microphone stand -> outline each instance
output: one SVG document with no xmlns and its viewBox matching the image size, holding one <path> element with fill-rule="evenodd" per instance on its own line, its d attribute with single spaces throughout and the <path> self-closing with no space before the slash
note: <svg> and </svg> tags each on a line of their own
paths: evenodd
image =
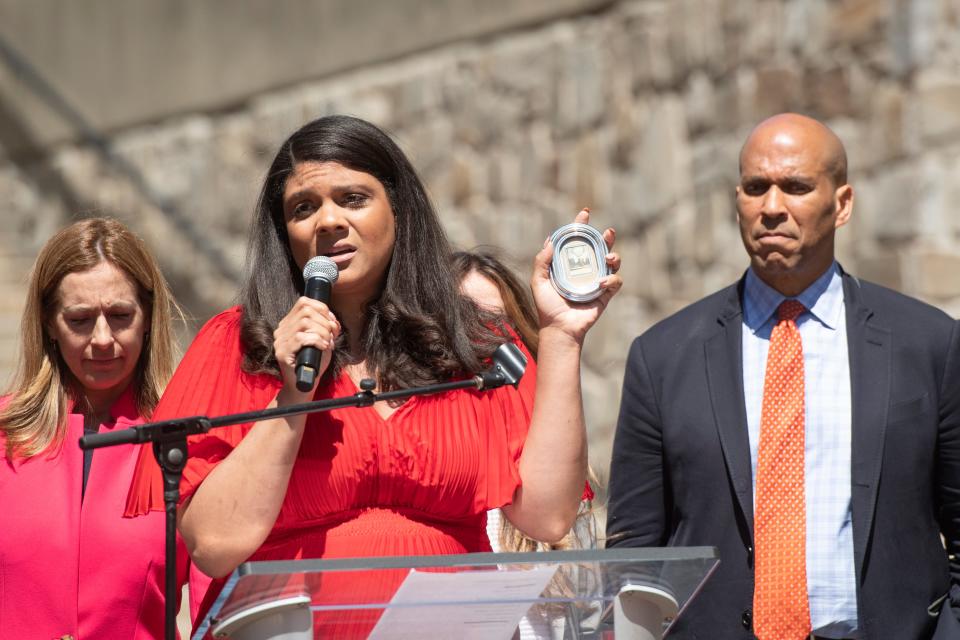
<svg viewBox="0 0 960 640">
<path fill-rule="evenodd" d="M 339 408 L 372 406 L 376 401 L 405 399 L 417 395 L 425 395 L 470 388 L 485 391 L 509 384 L 515 387 L 524 373 L 527 359 L 515 344 L 508 342 L 499 347 L 492 356 L 493 367 L 469 379 L 378 393 L 373 392 L 377 382 L 370 379 L 361 379 L 359 392 L 354 395 L 256 411 L 245 412 L 217 417 L 194 416 L 144 424 L 110 433 L 86 435 L 79 439 L 79 447 L 84 450 L 127 444 L 152 443 L 153 452 L 162 472 L 164 489 L 165 521 L 165 640 L 176 640 L 177 555 L 176 540 L 176 512 L 180 497 L 179 487 L 182 473 L 188 458 L 187 436 L 204 433 L 214 428 L 300 414 L 321 412 Z"/>
</svg>

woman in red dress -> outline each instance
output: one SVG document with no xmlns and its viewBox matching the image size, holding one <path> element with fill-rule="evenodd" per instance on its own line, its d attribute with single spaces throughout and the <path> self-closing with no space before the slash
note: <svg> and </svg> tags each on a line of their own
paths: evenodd
<svg viewBox="0 0 960 640">
<path fill-rule="evenodd" d="M 582 339 L 622 284 L 618 275 L 607 277 L 601 297 L 589 304 L 571 304 L 557 294 L 547 278 L 552 248 L 547 242 L 535 260 L 532 286 L 540 318 L 538 362 L 531 362 L 518 388 L 507 387 L 488 392 L 460 391 L 411 398 L 405 402 L 276 419 L 216 430 L 190 440 L 190 459 L 183 477 L 179 526 L 196 566 L 217 579 L 228 575 L 243 561 L 459 553 L 490 550 L 484 527 L 486 510 L 499 507 L 516 527 L 537 540 L 554 541 L 564 537 L 576 517 L 586 476 L 586 440 L 579 381 Z M 283 143 L 270 167 L 257 206 L 249 246 L 251 269 L 237 306 L 211 319 L 196 337 L 157 408 L 156 420 L 189 415 L 218 415 L 355 394 L 361 378 L 375 379 L 378 392 L 462 378 L 481 369 L 504 335 L 486 313 L 461 294 L 450 269 L 450 248 L 423 186 L 404 154 L 386 134 L 368 122 L 344 116 L 330 116 L 308 123 Z M 302 268 L 316 255 L 330 256 L 340 270 L 328 304 L 303 297 Z M 322 376 L 314 391 L 299 392 L 294 381 L 295 356 L 305 345 L 320 348 Z M 131 515 L 162 507 L 158 487 L 144 474 L 134 483 L 127 509 Z M 608 264 L 616 272 L 620 258 L 609 253 Z M 216 583 L 204 602 L 209 606 L 217 590 Z M 613 230 L 605 231 L 605 240 L 612 247 Z M 575 220 L 589 221 L 586 209 Z"/>
</svg>

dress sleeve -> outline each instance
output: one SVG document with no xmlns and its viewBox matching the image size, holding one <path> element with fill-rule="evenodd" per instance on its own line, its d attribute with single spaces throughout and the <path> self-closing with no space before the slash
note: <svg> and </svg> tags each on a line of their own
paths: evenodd
<svg viewBox="0 0 960 640">
<path fill-rule="evenodd" d="M 265 408 L 276 395 L 282 383 L 274 376 L 249 374 L 241 370 L 243 355 L 240 343 L 241 309 L 237 306 L 214 317 L 201 329 L 185 355 L 164 393 L 152 417 L 153 422 L 181 417 L 198 416 L 214 417 Z M 181 501 L 191 496 L 205 477 L 242 439 L 253 425 L 249 423 L 214 429 L 188 438 L 188 461 L 181 480 Z M 149 448 L 143 446 L 128 496 L 125 515 L 131 517 L 163 509 L 161 472 Z"/>
<path fill-rule="evenodd" d="M 494 429 L 494 441 L 490 442 L 492 455 L 488 456 L 488 488 L 485 505 L 477 506 L 487 510 L 498 508 L 511 503 L 516 489 L 522 484 L 519 474 L 519 460 L 531 421 L 536 385 L 537 365 L 524 343 L 514 331 L 509 330 L 510 339 L 521 349 L 529 363 L 515 391 L 511 386 L 495 390 L 501 396 L 492 404 L 489 419 L 493 426 L 502 424 L 504 428 Z M 596 496 L 590 483 L 586 480 L 581 501 L 592 501 Z M 503 437 L 503 441 L 496 441 L 497 437 Z M 502 455 L 501 451 L 507 451 L 507 456 Z"/>
<path fill-rule="evenodd" d="M 480 510 L 490 510 L 511 503 L 516 490 L 521 484 L 519 472 L 519 461 L 530 424 L 533 409 L 537 372 L 536 362 L 520 339 L 511 332 L 512 341 L 521 349 L 528 361 L 526 369 L 516 388 L 505 386 L 491 392 L 487 402 L 484 418 L 488 423 L 490 438 L 487 460 L 486 493 L 477 497 L 484 502 L 476 506 Z"/>
</svg>

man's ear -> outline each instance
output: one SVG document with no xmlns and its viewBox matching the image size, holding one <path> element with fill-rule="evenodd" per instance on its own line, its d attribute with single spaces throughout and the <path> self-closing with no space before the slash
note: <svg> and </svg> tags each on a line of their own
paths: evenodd
<svg viewBox="0 0 960 640">
<path fill-rule="evenodd" d="M 837 188 L 835 192 L 835 209 L 836 213 L 835 220 L 835 228 L 845 225 L 849 220 L 852 214 L 854 199 L 854 194 L 853 187 L 848 183 Z"/>
<path fill-rule="evenodd" d="M 735 206 L 734 208 L 737 222 L 740 223 L 740 210 L 738 201 L 741 194 L 741 186 L 738 184 L 735 188 Z"/>
</svg>

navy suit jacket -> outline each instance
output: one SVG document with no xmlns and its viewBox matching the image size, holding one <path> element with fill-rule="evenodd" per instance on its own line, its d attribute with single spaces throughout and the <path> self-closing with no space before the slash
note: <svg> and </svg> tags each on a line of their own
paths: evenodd
<svg viewBox="0 0 960 640">
<path fill-rule="evenodd" d="M 955 636 L 956 618 L 937 614 L 960 608 L 960 564 L 952 560 L 960 541 L 960 324 L 942 312 L 911 298 L 843 274 L 843 282 L 849 354 L 852 411 L 851 502 L 859 625 L 868 638 L 906 639 Z M 620 413 L 613 449 L 607 531 L 607 547 L 714 546 L 719 550 L 720 566 L 675 625 L 671 636 L 714 640 L 752 638 L 753 550 L 753 505 L 751 468 L 742 374 L 742 280 L 660 322 L 634 341 L 627 362 Z"/>
</svg>

